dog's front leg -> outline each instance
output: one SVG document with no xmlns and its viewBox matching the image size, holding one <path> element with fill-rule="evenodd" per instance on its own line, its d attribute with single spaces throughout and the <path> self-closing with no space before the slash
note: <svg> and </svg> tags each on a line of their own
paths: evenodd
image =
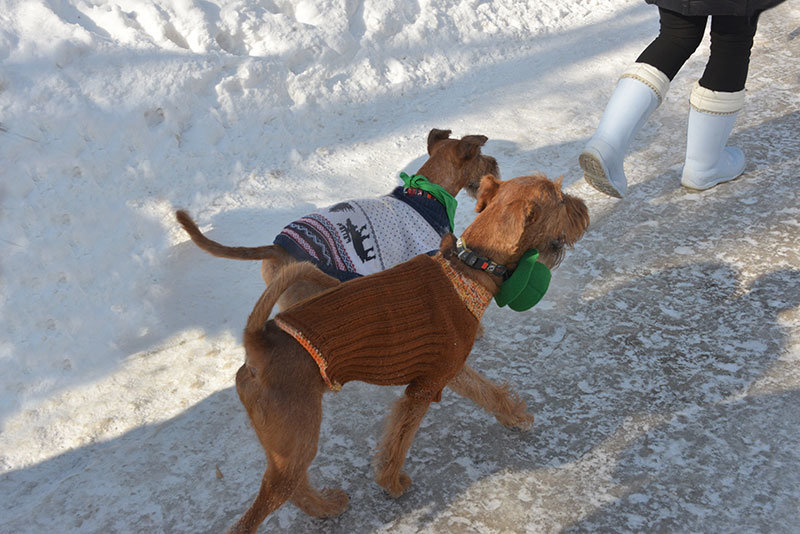
<svg viewBox="0 0 800 534">
<path fill-rule="evenodd" d="M 494 383 L 470 367 L 465 365 L 458 374 L 448 383 L 448 387 L 461 396 L 469 398 L 479 406 L 496 417 L 501 424 L 508 427 L 514 427 L 524 430 L 529 430 L 534 422 L 534 416 L 528 412 L 525 401 L 507 385 L 499 386 Z"/>
<path fill-rule="evenodd" d="M 420 424 L 430 405 L 430 400 L 421 400 L 404 395 L 395 403 L 384 433 L 375 463 L 377 483 L 382 487 L 393 497 L 399 497 L 407 490 L 411 483 L 410 477 L 402 471 L 407 453 Z"/>
</svg>

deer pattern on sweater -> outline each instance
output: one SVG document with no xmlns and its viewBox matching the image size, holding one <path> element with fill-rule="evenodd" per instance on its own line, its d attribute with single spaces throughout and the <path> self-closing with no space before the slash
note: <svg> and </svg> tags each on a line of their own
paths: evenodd
<svg viewBox="0 0 800 534">
<path fill-rule="evenodd" d="M 344 281 L 360 276 L 376 273 L 392 267 L 419 254 L 427 254 L 438 249 L 441 238 L 449 229 L 447 215 L 443 206 L 433 197 L 407 194 L 402 187 L 398 187 L 390 195 L 341 202 L 302 217 L 286 226 L 274 241 L 298 260 L 311 262 L 328 274 Z"/>
</svg>

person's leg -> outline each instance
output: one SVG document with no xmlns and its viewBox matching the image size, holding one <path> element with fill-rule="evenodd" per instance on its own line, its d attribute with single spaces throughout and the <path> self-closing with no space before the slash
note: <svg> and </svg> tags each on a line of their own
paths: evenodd
<svg viewBox="0 0 800 534">
<path fill-rule="evenodd" d="M 734 179 L 743 172 L 745 165 L 744 153 L 737 148 L 725 146 L 739 111 L 743 107 L 750 54 L 757 25 L 758 15 L 752 17 L 712 16 L 711 33 L 711 54 L 702 77 L 693 89 L 690 98 L 691 105 L 687 130 L 687 140 L 686 157 L 681 182 L 684 186 L 694 189 L 708 189 L 720 183 Z"/>
<path fill-rule="evenodd" d="M 671 11 L 660 9 L 660 32 L 657 38 L 644 50 L 635 63 L 623 73 L 614 92 L 607 105 L 596 131 L 579 157 L 579 162 L 587 182 L 600 191 L 615 197 L 622 197 L 627 191 L 627 182 L 623 167 L 623 160 L 632 139 L 650 115 L 660 104 L 668 89 L 671 80 L 702 40 L 707 17 L 687 17 Z"/>
<path fill-rule="evenodd" d="M 710 56 L 703 75 L 699 82 L 701 86 L 714 91 L 729 92 L 736 92 L 744 90 L 748 73 L 750 57 L 755 34 L 757 29 L 758 15 L 750 17 L 722 16 L 712 16 L 710 36 L 711 37 Z"/>
<path fill-rule="evenodd" d="M 636 62 L 649 64 L 656 68 L 666 75 L 671 81 L 688 59 L 696 50 L 702 41 L 708 17 L 704 16 L 687 16 L 659 7 L 660 23 L 660 32 L 656 39 L 641 53 Z"/>
</svg>

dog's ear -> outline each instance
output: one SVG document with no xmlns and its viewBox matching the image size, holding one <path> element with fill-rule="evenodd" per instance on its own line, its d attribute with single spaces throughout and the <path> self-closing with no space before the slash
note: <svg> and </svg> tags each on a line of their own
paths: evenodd
<svg viewBox="0 0 800 534">
<path fill-rule="evenodd" d="M 567 221 L 565 225 L 564 240 L 567 245 L 571 246 L 578 241 L 588 228 L 590 220 L 587 205 L 580 199 L 568 194 L 563 194 L 563 203 L 566 211 Z"/>
<path fill-rule="evenodd" d="M 487 174 L 481 178 L 480 185 L 476 196 L 477 200 L 475 211 L 480 212 L 494 199 L 499 189 L 501 181 L 491 174 Z"/>
<path fill-rule="evenodd" d="M 531 206 L 532 202 L 528 199 L 520 198 L 507 203 L 505 202 L 498 202 L 494 208 L 493 215 L 497 216 L 497 220 L 502 222 L 503 231 L 491 237 L 492 244 L 502 250 L 511 251 L 516 251 L 520 246 L 522 237 L 529 223 L 531 218 L 536 218 Z M 519 250 L 520 256 L 524 250 Z"/>
<path fill-rule="evenodd" d="M 456 152 L 459 158 L 463 160 L 468 160 L 477 157 L 480 153 L 480 148 L 488 141 L 488 137 L 481 135 L 469 135 L 461 138 L 457 146 Z"/>
<path fill-rule="evenodd" d="M 446 260 L 454 256 L 456 249 L 456 239 L 455 235 L 451 233 L 446 233 L 442 238 L 440 242 L 440 246 L 439 250 L 442 255 Z"/>
<path fill-rule="evenodd" d="M 440 141 L 448 139 L 451 133 L 451 130 L 442 130 L 434 128 L 429 132 L 427 144 L 428 154 L 432 156 L 432 151 L 434 146 Z"/>
</svg>

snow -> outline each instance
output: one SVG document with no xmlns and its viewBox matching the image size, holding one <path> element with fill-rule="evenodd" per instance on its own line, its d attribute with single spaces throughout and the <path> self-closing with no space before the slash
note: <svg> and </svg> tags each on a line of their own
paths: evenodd
<svg viewBox="0 0 800 534">
<path fill-rule="evenodd" d="M 400 390 L 353 384 L 327 399 L 319 453 L 310 471 L 315 484 L 348 490 L 352 507 L 336 520 L 313 520 L 287 504 L 265 522 L 261 531 L 324 532 L 527 532 L 619 530 L 765 530 L 791 533 L 800 521 L 800 463 L 797 403 L 800 397 L 800 237 L 797 231 L 797 133 L 800 129 L 800 8 L 790 1 L 763 15 L 751 62 L 748 101 L 731 138 L 748 154 L 747 174 L 740 180 L 700 194 L 679 187 L 689 87 L 703 70 L 707 41 L 679 74 L 661 108 L 642 129 L 625 164 L 631 183 L 630 198 L 620 202 L 603 196 L 582 183 L 576 156 L 591 134 L 618 75 L 658 31 L 657 10 L 638 0 L 553 0 L 546 2 L 447 0 L 436 2 L 325 0 L 3 0 L 0 9 L 0 490 L 1 532 L 159 532 L 220 531 L 231 525 L 253 498 L 264 466 L 262 452 L 233 389 L 233 376 L 242 361 L 240 330 L 262 287 L 258 264 L 214 259 L 196 248 L 174 221 L 174 209 L 186 208 L 214 240 L 235 245 L 266 245 L 289 220 L 343 199 L 386 193 L 424 160 L 426 133 L 433 127 L 490 137 L 484 152 L 498 158 L 504 179 L 540 170 L 588 202 L 593 227 L 557 270 L 547 300 L 523 315 L 492 307 L 485 316 L 486 336 L 476 344 L 472 364 L 494 380 L 507 381 L 526 399 L 538 420 L 529 434 L 506 429 L 452 392 L 431 410 L 408 458 L 411 492 L 397 501 L 385 497 L 371 478 L 370 463 L 386 408 Z M 470 224 L 473 202 L 461 194 L 456 231 Z"/>
</svg>

